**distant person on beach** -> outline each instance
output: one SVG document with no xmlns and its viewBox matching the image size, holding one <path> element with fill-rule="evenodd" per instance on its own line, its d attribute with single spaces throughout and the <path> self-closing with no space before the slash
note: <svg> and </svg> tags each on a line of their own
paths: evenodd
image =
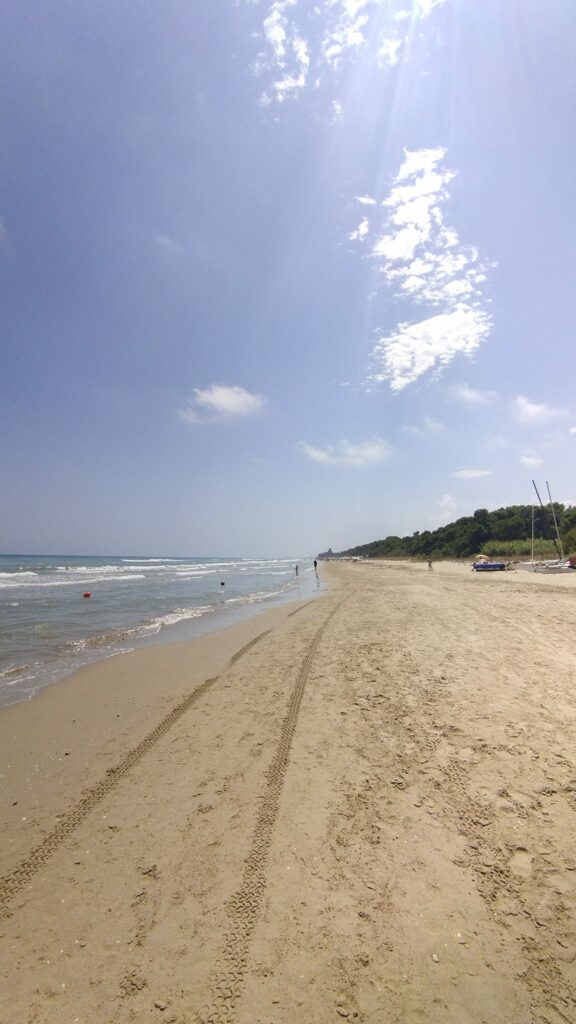
<svg viewBox="0 0 576 1024">
<path fill-rule="evenodd" d="M 429 571 L 433 570 L 433 565 L 431 560 L 428 560 L 428 569 Z"/>
<path fill-rule="evenodd" d="M 299 568 L 297 564 L 295 567 L 295 575 L 298 576 L 299 572 Z"/>
<path fill-rule="evenodd" d="M 318 564 L 316 559 L 315 558 L 313 565 L 314 565 L 314 569 L 316 572 L 317 568 L 317 564 Z"/>
</svg>

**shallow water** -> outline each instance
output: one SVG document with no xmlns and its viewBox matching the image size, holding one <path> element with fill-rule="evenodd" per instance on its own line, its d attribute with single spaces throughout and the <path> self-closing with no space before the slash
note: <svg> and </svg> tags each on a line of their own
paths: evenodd
<svg viewBox="0 0 576 1024">
<path fill-rule="evenodd" d="M 294 560 L 284 559 L 259 560 L 214 558 L 5 556 L 0 556 L 0 707 L 31 698 L 42 687 L 95 660 L 131 650 L 148 642 L 160 643 L 187 639 L 222 627 L 249 615 L 264 605 L 309 597 L 320 585 L 309 561 L 300 562 L 297 577 Z"/>
</svg>

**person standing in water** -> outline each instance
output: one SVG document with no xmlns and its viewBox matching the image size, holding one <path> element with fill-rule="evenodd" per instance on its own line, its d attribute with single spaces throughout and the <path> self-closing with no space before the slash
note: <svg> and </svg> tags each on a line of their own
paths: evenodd
<svg viewBox="0 0 576 1024">
<path fill-rule="evenodd" d="M 298 578 L 299 572 L 299 568 L 297 564 L 295 567 L 295 574 Z"/>
</svg>

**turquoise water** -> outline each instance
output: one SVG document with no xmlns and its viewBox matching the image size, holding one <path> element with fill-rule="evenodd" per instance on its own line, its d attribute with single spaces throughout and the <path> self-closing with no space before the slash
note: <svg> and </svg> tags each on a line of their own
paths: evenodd
<svg viewBox="0 0 576 1024">
<path fill-rule="evenodd" d="M 149 642 L 159 643 L 182 640 L 223 627 L 238 618 L 245 617 L 268 604 L 309 597 L 320 589 L 320 582 L 310 562 L 301 562 L 296 576 L 294 559 L 261 560 L 214 558 L 87 557 L 0 555 L 0 707 L 32 698 L 39 689 L 93 661 L 130 650 Z"/>
</svg>

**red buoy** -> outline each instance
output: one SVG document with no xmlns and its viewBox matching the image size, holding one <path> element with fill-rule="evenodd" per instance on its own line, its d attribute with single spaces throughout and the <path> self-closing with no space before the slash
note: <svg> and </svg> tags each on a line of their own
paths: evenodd
<svg viewBox="0 0 576 1024">
<path fill-rule="evenodd" d="M 83 597 L 86 598 L 91 598 L 91 592 L 84 592 Z"/>
</svg>

